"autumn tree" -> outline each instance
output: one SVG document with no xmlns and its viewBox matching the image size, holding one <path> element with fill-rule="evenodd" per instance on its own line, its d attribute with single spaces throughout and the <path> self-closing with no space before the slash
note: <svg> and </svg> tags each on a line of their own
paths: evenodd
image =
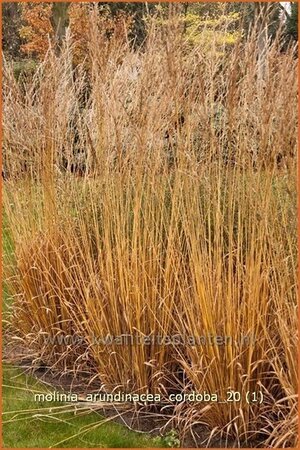
<svg viewBox="0 0 300 450">
<path fill-rule="evenodd" d="M 68 10 L 69 20 L 69 27 L 72 38 L 73 44 L 74 63 L 77 64 L 85 60 L 88 53 L 88 49 L 90 40 L 90 33 L 92 14 L 97 15 L 98 39 L 98 45 L 104 48 L 112 40 L 121 42 L 127 39 L 132 21 L 132 17 L 124 11 L 120 11 L 115 15 L 113 16 L 108 8 L 104 7 L 96 8 L 93 4 L 81 3 L 71 3 Z"/>
<path fill-rule="evenodd" d="M 88 47 L 89 23 L 89 5 L 82 3 L 71 3 L 68 8 L 69 26 L 71 31 L 73 44 L 73 53 L 74 63 L 77 64 L 83 61 L 87 53 Z"/>
<path fill-rule="evenodd" d="M 27 55 L 31 55 L 39 59 L 43 59 L 48 50 L 49 46 L 54 44 L 55 35 L 52 23 L 51 24 L 52 8 L 52 3 L 24 3 L 22 6 L 21 18 L 24 24 L 20 29 L 20 36 L 26 42 L 21 45 L 21 51 Z"/>
</svg>

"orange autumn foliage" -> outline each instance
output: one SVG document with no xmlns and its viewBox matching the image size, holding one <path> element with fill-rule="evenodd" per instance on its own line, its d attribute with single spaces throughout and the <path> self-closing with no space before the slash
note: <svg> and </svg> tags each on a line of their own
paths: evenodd
<svg viewBox="0 0 300 450">
<path fill-rule="evenodd" d="M 54 42 L 54 30 L 51 22 L 52 10 L 52 4 L 42 3 L 24 3 L 22 6 L 21 18 L 24 24 L 19 31 L 21 37 L 25 42 L 21 47 L 21 51 L 29 55 L 35 56 L 41 60 L 44 58 L 47 51 Z"/>
<path fill-rule="evenodd" d="M 132 24 L 133 18 L 121 10 L 115 17 L 112 17 L 109 11 L 104 9 L 98 10 L 85 3 L 71 3 L 68 10 L 69 20 L 69 25 L 72 37 L 73 45 L 74 63 L 77 64 L 83 62 L 88 52 L 89 41 L 91 42 L 90 36 L 92 15 L 94 14 L 98 17 L 97 20 L 98 27 L 97 31 L 97 35 L 99 46 L 106 48 L 111 40 L 122 42 L 126 40 Z"/>
<path fill-rule="evenodd" d="M 68 25 L 71 33 L 73 46 L 73 61 L 75 65 L 82 63 L 85 59 L 88 52 L 88 47 L 91 40 L 91 20 L 93 14 L 98 16 L 97 22 L 98 24 L 97 35 L 99 46 L 108 49 L 109 42 L 114 41 L 123 42 L 126 40 L 132 24 L 133 18 L 122 11 L 118 12 L 114 18 L 108 9 L 100 9 L 86 3 L 70 3 L 68 7 Z M 21 17 L 23 24 L 19 31 L 24 43 L 21 47 L 22 52 L 42 60 L 44 58 L 49 46 L 53 48 L 57 45 L 53 23 L 53 4 L 41 3 L 23 3 Z"/>
<path fill-rule="evenodd" d="M 69 22 L 69 26 L 71 31 L 73 44 L 73 56 L 75 64 L 81 63 L 85 56 L 87 51 L 89 30 L 89 5 L 80 3 L 71 3 L 68 10 Z"/>
</svg>

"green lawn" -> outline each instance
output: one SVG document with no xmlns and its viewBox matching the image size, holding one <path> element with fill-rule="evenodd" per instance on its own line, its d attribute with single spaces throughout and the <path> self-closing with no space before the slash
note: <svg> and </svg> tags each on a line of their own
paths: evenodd
<svg viewBox="0 0 300 450">
<path fill-rule="evenodd" d="M 3 368 L 3 446 L 13 448 L 31 448 L 38 447 L 48 448 L 52 447 L 75 448 L 95 447 L 104 448 L 127 448 L 164 447 L 164 438 L 153 438 L 146 434 L 130 431 L 125 426 L 109 421 L 96 412 L 90 412 L 81 408 L 76 411 L 74 405 L 53 402 L 34 402 L 34 393 L 49 391 L 54 392 L 32 377 L 23 375 L 20 370 L 6 365 Z"/>
<path fill-rule="evenodd" d="M 14 261 L 14 252 L 12 239 L 8 227 L 7 220 L 4 213 L 2 219 L 3 220 L 2 229 L 2 243 L 3 257 L 4 275 L 5 273 L 5 268 L 6 264 L 12 264 Z M 6 316 L 10 302 L 10 298 L 7 285 L 4 281 L 2 284 L 2 312 L 5 319 L 5 315 Z"/>
</svg>

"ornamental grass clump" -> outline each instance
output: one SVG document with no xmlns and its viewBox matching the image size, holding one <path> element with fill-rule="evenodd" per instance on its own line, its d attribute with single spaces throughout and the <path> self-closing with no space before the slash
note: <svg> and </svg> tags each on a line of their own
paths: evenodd
<svg viewBox="0 0 300 450">
<path fill-rule="evenodd" d="M 72 377 L 82 372 L 90 383 L 97 381 L 107 393 L 115 391 L 161 394 L 161 405 L 168 405 L 169 393 L 209 392 L 218 396 L 218 402 L 198 403 L 183 402 L 175 404 L 170 421 L 180 428 L 183 437 L 188 430 L 195 434 L 199 423 L 207 425 L 210 439 L 219 433 L 236 439 L 239 444 L 255 438 L 271 446 L 290 446 L 296 443 L 297 393 L 296 205 L 297 85 L 295 47 L 281 53 L 279 39 L 270 43 L 265 56 L 268 69 L 263 78 L 259 74 L 258 48 L 254 35 L 221 52 L 214 41 L 208 53 L 199 45 L 187 43 L 176 27 L 157 27 L 150 22 L 146 43 L 134 50 L 126 39 L 110 41 L 104 52 L 97 44 L 100 32 L 97 15 L 90 15 L 90 30 L 85 61 L 74 66 L 72 36 L 67 36 L 59 55 L 50 49 L 33 76 L 15 81 L 10 65 L 4 62 L 3 136 L 4 164 L 8 179 L 4 183 L 4 210 L 14 247 L 14 259 L 5 263 L 6 281 L 12 300 L 8 332 L 9 341 L 35 362 Z M 211 342 L 169 342 L 172 336 L 187 338 L 212 336 Z M 134 342 L 119 344 L 122 336 L 134 337 Z"/>
</svg>

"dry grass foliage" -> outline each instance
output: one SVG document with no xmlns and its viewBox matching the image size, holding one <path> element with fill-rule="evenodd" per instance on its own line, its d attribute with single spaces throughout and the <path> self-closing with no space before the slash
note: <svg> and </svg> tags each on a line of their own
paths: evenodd
<svg viewBox="0 0 300 450">
<path fill-rule="evenodd" d="M 50 50 L 34 75 L 15 80 L 9 63 L 4 65 L 3 135 L 4 165 L 7 177 L 4 187 L 5 211 L 15 246 L 15 265 L 6 264 L 9 287 L 14 298 L 11 316 L 11 333 L 36 360 L 65 372 L 86 371 L 109 391 L 119 386 L 126 391 L 149 392 L 208 391 L 224 398 L 229 389 L 240 392 L 242 399 L 239 403 L 177 404 L 172 419 L 183 431 L 194 430 L 198 423 L 206 423 L 213 434 L 220 432 L 244 442 L 253 436 L 271 446 L 295 445 L 297 416 L 296 214 L 295 165 L 297 118 L 297 85 L 295 49 L 280 52 L 279 38 L 268 46 L 265 76 L 259 76 L 257 39 L 253 35 L 246 41 L 237 42 L 229 52 L 212 42 L 209 54 L 186 42 L 175 20 L 165 27 L 157 27 L 150 20 L 147 40 L 141 50 L 133 50 L 126 39 L 104 39 L 96 14 L 89 16 L 90 35 L 86 51 L 86 60 L 74 68 L 73 59 L 74 40 L 68 35 L 59 56 Z M 93 336 L 123 335 L 215 335 L 232 337 L 231 345 L 94 345 Z M 84 338 L 79 345 L 45 344 L 44 335 L 59 336 L 79 335 Z M 264 394 L 263 404 L 245 402 L 246 392 L 259 390 Z M 252 336 L 253 340 L 243 343 L 242 336 Z"/>
</svg>

